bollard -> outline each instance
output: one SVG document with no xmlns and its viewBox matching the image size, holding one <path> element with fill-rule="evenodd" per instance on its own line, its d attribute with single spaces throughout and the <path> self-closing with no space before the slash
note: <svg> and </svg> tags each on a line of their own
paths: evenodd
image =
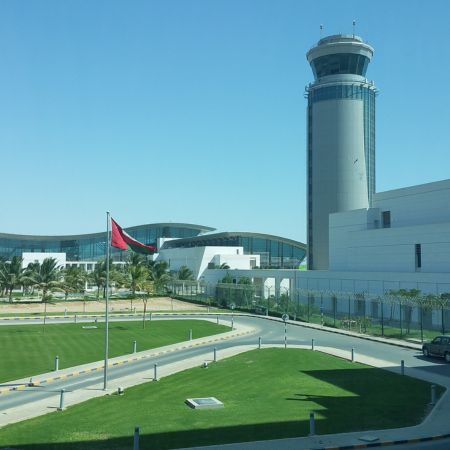
<svg viewBox="0 0 450 450">
<path fill-rule="evenodd" d="M 436 385 L 432 384 L 431 387 L 431 404 L 433 407 L 436 403 Z"/>
<path fill-rule="evenodd" d="M 314 337 L 311 341 L 311 350 L 314 351 Z"/>
<path fill-rule="evenodd" d="M 59 370 L 59 356 L 56 356 L 55 359 L 55 366 L 54 370 L 57 371 Z"/>
<path fill-rule="evenodd" d="M 351 362 L 354 362 L 355 361 L 355 357 L 354 348 L 352 348 L 351 351 Z"/>
<path fill-rule="evenodd" d="M 134 432 L 133 450 L 139 450 L 139 434 L 140 430 L 139 426 L 136 426 Z"/>
<path fill-rule="evenodd" d="M 260 336 L 258 339 L 258 348 L 261 349 L 262 339 Z"/>
<path fill-rule="evenodd" d="M 149 318 L 150 322 L 152 319 L 152 314 L 150 311 Z"/>
<path fill-rule="evenodd" d="M 60 402 L 58 410 L 61 411 L 64 409 L 64 396 L 65 390 L 63 389 L 61 389 L 60 394 Z"/>
<path fill-rule="evenodd" d="M 234 330 L 234 319 L 232 316 L 231 321 L 231 329 Z"/>
<path fill-rule="evenodd" d="M 310 429 L 309 436 L 311 436 L 315 435 L 315 421 L 314 412 L 310 412 Z"/>
<path fill-rule="evenodd" d="M 405 371 L 404 362 L 404 360 L 401 360 L 401 375 L 404 375 Z"/>
<path fill-rule="evenodd" d="M 77 323 L 77 316 L 75 313 L 74 318 L 74 323 Z"/>
<path fill-rule="evenodd" d="M 284 337 L 284 347 L 286 350 L 287 346 L 287 325 L 285 321 Z"/>
<path fill-rule="evenodd" d="M 64 313 L 64 317 L 68 316 L 67 315 L 67 308 L 65 308 Z"/>
<path fill-rule="evenodd" d="M 216 321 L 217 319 L 217 324 L 219 324 L 219 317 L 217 314 L 217 318 Z"/>
<path fill-rule="evenodd" d="M 158 381 L 157 372 L 157 366 L 158 366 L 156 362 L 154 365 L 154 374 L 153 381 Z"/>
<path fill-rule="evenodd" d="M 214 357 L 213 358 L 214 362 L 217 362 L 217 349 L 218 348 L 214 347 L 214 351 L 213 353 Z"/>
<path fill-rule="evenodd" d="M 136 315 L 136 307 L 134 307 L 134 315 Z"/>
<path fill-rule="evenodd" d="M 190 329 L 189 332 L 189 340 L 192 340 L 192 329 Z"/>
<path fill-rule="evenodd" d="M 133 342 L 133 353 L 136 353 L 137 351 L 137 342 L 135 339 Z"/>
</svg>

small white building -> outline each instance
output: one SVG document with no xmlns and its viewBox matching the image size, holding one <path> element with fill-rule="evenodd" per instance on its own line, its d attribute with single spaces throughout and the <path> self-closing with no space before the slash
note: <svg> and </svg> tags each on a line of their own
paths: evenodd
<svg viewBox="0 0 450 450">
<path fill-rule="evenodd" d="M 66 253 L 61 253 L 39 252 L 22 252 L 22 267 L 25 268 L 31 263 L 38 263 L 42 264 L 43 261 L 48 258 L 54 258 L 57 262 L 57 268 L 66 268 Z"/>
<path fill-rule="evenodd" d="M 245 255 L 243 247 L 217 246 L 203 246 L 199 247 L 177 248 L 160 249 L 156 261 L 164 260 L 168 262 L 171 271 L 177 271 L 183 266 L 187 266 L 193 273 L 195 280 L 201 279 L 207 269 L 219 268 L 223 264 L 227 265 L 230 269 L 239 269 L 250 270 L 260 265 L 260 255 Z"/>
</svg>

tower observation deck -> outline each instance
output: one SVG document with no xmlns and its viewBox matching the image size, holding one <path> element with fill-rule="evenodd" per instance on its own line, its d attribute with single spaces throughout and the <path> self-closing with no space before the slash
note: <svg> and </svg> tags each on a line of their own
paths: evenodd
<svg viewBox="0 0 450 450">
<path fill-rule="evenodd" d="M 308 51 L 306 56 L 314 75 L 314 82 L 307 86 L 307 189 L 308 195 L 307 209 L 308 269 L 328 270 L 329 239 L 328 234 L 330 213 L 346 211 L 369 207 L 375 190 L 375 101 L 376 89 L 373 83 L 365 78 L 368 65 L 375 51 L 358 36 L 341 34 L 326 37 L 320 40 L 317 45 Z"/>
</svg>

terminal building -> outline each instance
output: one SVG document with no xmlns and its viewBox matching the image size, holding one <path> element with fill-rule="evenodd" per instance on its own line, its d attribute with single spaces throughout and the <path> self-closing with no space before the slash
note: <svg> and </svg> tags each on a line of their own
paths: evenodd
<svg viewBox="0 0 450 450">
<path fill-rule="evenodd" d="M 179 223 L 158 223 L 130 227 L 125 229 L 131 236 L 141 242 L 155 246 L 158 252 L 151 257 L 156 260 L 166 260 L 169 264 L 170 270 L 176 271 L 182 266 L 189 266 L 197 279 L 203 276 L 205 270 L 221 267 L 227 267 L 231 269 L 293 269 L 298 268 L 306 256 L 306 244 L 282 237 L 259 233 L 241 232 L 212 233 L 215 229 L 207 226 Z M 64 236 L 43 236 L 19 235 L 0 233 L 0 257 L 10 260 L 14 256 L 23 257 L 25 266 L 34 261 L 41 261 L 47 257 L 55 257 L 61 266 L 78 266 L 90 271 L 98 260 L 105 259 L 106 249 L 106 232 L 89 234 Z M 115 263 L 126 262 L 128 253 L 112 247 L 111 257 Z"/>
</svg>

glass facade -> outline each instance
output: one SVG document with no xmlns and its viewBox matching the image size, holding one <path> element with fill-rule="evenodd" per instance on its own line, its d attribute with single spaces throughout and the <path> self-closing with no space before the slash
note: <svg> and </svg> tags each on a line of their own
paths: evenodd
<svg viewBox="0 0 450 450">
<path fill-rule="evenodd" d="M 329 54 L 324 56 L 318 57 L 311 62 L 311 66 L 313 71 L 314 77 L 317 79 L 325 76 L 339 74 L 352 74 L 365 76 L 369 62 L 369 58 L 361 54 L 347 53 L 337 53 L 335 54 Z"/>
<path fill-rule="evenodd" d="M 95 261 L 105 257 L 106 243 L 106 233 L 97 233 L 95 234 L 72 236 L 27 236 L 0 234 L 0 256 L 9 259 L 15 256 L 20 256 L 25 252 L 41 252 L 66 253 L 66 257 L 68 261 Z M 146 244 L 156 245 L 157 239 L 162 237 L 181 238 L 192 237 L 208 231 L 213 231 L 213 228 L 188 224 L 148 224 L 125 229 L 132 237 Z M 126 258 L 126 252 L 116 249 L 112 249 L 112 258 L 116 261 L 120 261 Z"/>
<path fill-rule="evenodd" d="M 297 268 L 306 256 L 306 245 L 300 242 L 295 241 L 275 236 L 249 233 L 219 233 L 215 234 L 205 235 L 189 239 L 178 240 L 165 242 L 163 248 L 181 248 L 211 246 L 221 246 L 244 247 L 244 254 L 251 254 L 260 255 L 260 268 L 293 269 Z"/>
</svg>

